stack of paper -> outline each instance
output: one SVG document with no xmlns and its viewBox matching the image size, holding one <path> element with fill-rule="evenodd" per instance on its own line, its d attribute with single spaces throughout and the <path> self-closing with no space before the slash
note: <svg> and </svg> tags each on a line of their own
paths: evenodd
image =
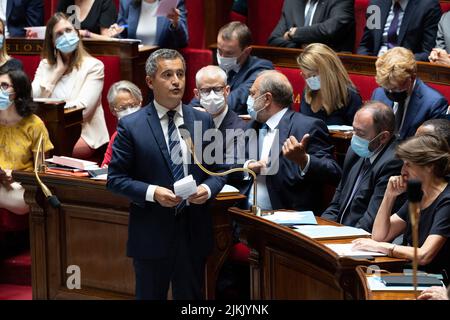
<svg viewBox="0 0 450 320">
<path fill-rule="evenodd" d="M 225 184 L 221 191 L 219 192 L 219 196 L 228 195 L 230 195 L 239 194 L 239 190 L 231 185 Z"/>
<path fill-rule="evenodd" d="M 296 226 L 295 229 L 296 231 L 314 239 L 330 239 L 348 237 L 363 237 L 370 236 L 370 233 L 362 229 L 353 227 L 343 226 L 318 225 L 316 226 Z"/>
<path fill-rule="evenodd" d="M 349 131 L 353 131 L 353 127 L 352 126 L 344 125 L 328 125 L 328 130 L 331 131 L 341 131 L 345 132 Z"/>
<path fill-rule="evenodd" d="M 354 257 L 363 256 L 386 256 L 386 254 L 378 252 L 371 251 L 357 250 L 353 249 L 353 244 L 351 243 L 346 243 L 344 244 L 324 244 L 328 247 L 335 252 L 340 256 Z"/>
<path fill-rule="evenodd" d="M 263 216 L 261 217 L 265 219 L 279 224 L 288 225 L 301 225 L 305 224 L 310 225 L 318 225 L 314 215 L 312 211 L 276 211 L 272 214 Z"/>
<path fill-rule="evenodd" d="M 98 169 L 99 168 L 97 163 L 96 162 L 79 159 L 65 156 L 53 156 L 53 158 L 51 159 L 46 159 L 47 162 L 54 163 L 56 164 L 79 169 L 83 170 L 87 170 Z"/>
<path fill-rule="evenodd" d="M 184 199 L 186 199 L 191 195 L 196 193 L 197 191 L 197 185 L 195 180 L 194 180 L 192 175 L 189 175 L 179 180 L 174 183 L 174 194 Z"/>
</svg>

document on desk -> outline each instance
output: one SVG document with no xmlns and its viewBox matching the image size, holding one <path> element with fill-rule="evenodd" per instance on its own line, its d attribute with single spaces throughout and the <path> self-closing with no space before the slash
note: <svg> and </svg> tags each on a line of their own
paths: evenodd
<svg viewBox="0 0 450 320">
<path fill-rule="evenodd" d="M 172 13 L 172 9 L 177 7 L 177 4 L 178 0 L 161 0 L 158 7 L 155 15 L 158 16 L 166 16 L 170 13 Z"/>
<path fill-rule="evenodd" d="M 189 175 L 179 180 L 174 183 L 174 194 L 184 199 L 186 199 L 191 195 L 196 193 L 197 191 L 197 185 L 195 180 L 194 180 L 192 175 Z"/>
<path fill-rule="evenodd" d="M 305 226 L 296 226 L 294 230 L 307 236 L 314 239 L 332 239 L 350 237 L 365 237 L 370 236 L 370 233 L 362 229 L 358 228 L 351 227 L 345 226 L 337 226 L 323 225 L 311 226 L 307 225 Z"/>
<path fill-rule="evenodd" d="M 261 216 L 265 219 L 279 224 L 288 225 L 317 225 L 317 221 L 312 211 L 275 211 L 273 214 Z"/>
<path fill-rule="evenodd" d="M 343 244 L 324 244 L 328 247 L 335 252 L 340 256 L 352 257 L 365 256 L 386 256 L 386 254 L 372 251 L 356 250 L 353 249 L 353 244 L 351 243 L 347 243 Z"/>
<path fill-rule="evenodd" d="M 344 125 L 329 125 L 327 126 L 329 131 L 340 131 L 344 132 L 353 131 L 353 127 L 352 126 Z"/>
<path fill-rule="evenodd" d="M 370 276 L 368 277 L 367 278 L 367 283 L 369 290 L 374 291 L 414 291 L 414 287 L 412 286 L 386 286 L 384 282 L 382 281 L 380 277 L 376 276 Z M 428 286 L 418 286 L 417 289 L 418 291 L 422 291 L 430 287 Z"/>
</svg>

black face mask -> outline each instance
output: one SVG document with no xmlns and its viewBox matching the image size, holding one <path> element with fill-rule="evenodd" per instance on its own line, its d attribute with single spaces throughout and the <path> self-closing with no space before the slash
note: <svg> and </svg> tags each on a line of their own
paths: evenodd
<svg viewBox="0 0 450 320">
<path fill-rule="evenodd" d="M 391 101 L 396 101 L 394 102 L 400 103 L 404 102 L 406 100 L 408 96 L 408 92 L 407 90 L 399 92 L 393 92 L 386 89 L 384 89 L 384 91 L 386 95 Z"/>
</svg>

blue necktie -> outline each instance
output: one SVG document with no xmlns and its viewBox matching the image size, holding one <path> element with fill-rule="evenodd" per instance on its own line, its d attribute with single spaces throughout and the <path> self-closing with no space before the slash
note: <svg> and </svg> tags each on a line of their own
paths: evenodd
<svg viewBox="0 0 450 320">
<path fill-rule="evenodd" d="M 182 154 L 180 142 L 178 138 L 178 135 L 175 124 L 174 119 L 176 112 L 177 111 L 171 110 L 167 112 L 168 120 L 168 128 L 169 144 L 170 160 L 173 177 L 175 182 L 183 178 L 184 178 L 184 170 L 182 158 Z M 185 199 L 179 204 L 177 205 L 176 210 L 176 214 L 182 211 L 186 204 Z M 174 159 L 177 160 L 175 164 Z"/>
<path fill-rule="evenodd" d="M 397 31 L 399 23 L 399 16 L 401 11 L 401 7 L 399 3 L 400 2 L 395 2 L 393 9 L 394 15 L 393 19 L 388 30 L 387 39 L 388 45 L 388 49 L 398 46 L 397 39 L 398 41 Z"/>
</svg>

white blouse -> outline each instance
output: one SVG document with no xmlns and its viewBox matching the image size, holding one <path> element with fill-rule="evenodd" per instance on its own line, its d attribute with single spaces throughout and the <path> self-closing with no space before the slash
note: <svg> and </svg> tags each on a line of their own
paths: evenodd
<svg viewBox="0 0 450 320">
<path fill-rule="evenodd" d="M 146 1 L 142 1 L 140 15 L 136 33 L 136 38 L 141 40 L 143 45 L 151 46 L 156 44 L 157 28 L 157 18 L 155 15 L 159 4 L 158 0 L 153 3 L 147 3 Z"/>
</svg>

